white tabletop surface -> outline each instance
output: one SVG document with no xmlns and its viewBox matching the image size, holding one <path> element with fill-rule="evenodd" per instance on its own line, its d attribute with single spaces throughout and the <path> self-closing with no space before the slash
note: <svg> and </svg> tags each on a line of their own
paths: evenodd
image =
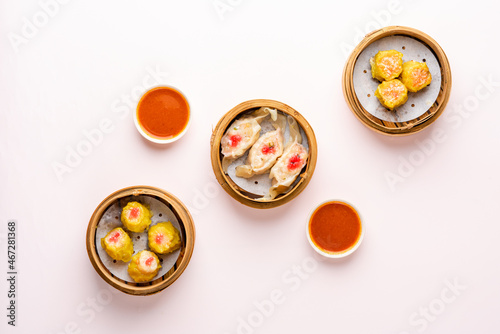
<svg viewBox="0 0 500 334">
<path fill-rule="evenodd" d="M 169 1 L 117 1 L 9 0 L 0 3 L 0 98 L 3 103 L 1 117 L 0 266 L 7 277 L 7 221 L 18 220 L 17 249 L 16 327 L 7 325 L 8 281 L 0 279 L 1 333 L 130 333 L 134 332 L 203 333 L 497 333 L 500 326 L 500 223 L 497 212 L 500 198 L 500 112 L 500 73 L 498 65 L 498 9 L 489 1 L 475 1 L 463 6 L 453 1 L 413 1 L 405 0 L 332 2 L 237 0 Z M 445 50 L 452 68 L 453 84 L 450 101 L 441 118 L 423 132 L 398 139 L 371 132 L 353 116 L 342 95 L 341 74 L 349 51 L 365 33 L 388 24 L 414 27 L 432 36 Z M 159 294 L 147 297 L 132 297 L 110 287 L 94 270 L 85 251 L 85 235 L 90 216 L 102 199 L 120 188 L 141 184 L 163 188 L 179 197 L 191 210 L 197 230 L 195 249 L 188 268 L 174 284 Z M 310 185 L 292 202 L 271 210 L 257 210 L 239 204 L 219 187 L 210 166 L 209 143 L 212 129 L 225 113 L 241 102 L 259 97 L 285 102 L 302 114 L 313 127 L 318 143 L 318 162 Z M 351 257 L 337 263 L 317 257 L 307 241 L 305 232 L 308 213 L 326 199 L 343 199 L 356 205 L 367 228 L 363 244 Z M 181 140 L 165 147 L 148 143 L 136 130 L 131 117 L 139 95 L 154 84 L 174 85 L 185 93 L 192 108 L 192 126 Z M 87 154 L 81 158 L 69 157 L 74 149 Z M 87 136 L 95 135 L 90 147 Z"/>
</svg>

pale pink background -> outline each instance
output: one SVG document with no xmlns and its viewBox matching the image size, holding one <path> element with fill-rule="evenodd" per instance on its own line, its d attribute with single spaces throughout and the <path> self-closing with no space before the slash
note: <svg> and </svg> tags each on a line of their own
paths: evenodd
<svg viewBox="0 0 500 334">
<path fill-rule="evenodd" d="M 420 333 L 496 333 L 500 325 L 500 241 L 499 207 L 500 191 L 499 115 L 500 87 L 484 88 L 481 80 L 500 81 L 497 59 L 498 8 L 483 0 L 463 6 L 450 1 L 379 1 L 219 1 L 71 1 L 62 5 L 49 21 L 15 53 L 9 41 L 10 33 L 20 34 L 23 26 L 42 10 L 37 0 L 0 2 L 0 90 L 1 112 L 0 262 L 5 274 L 6 258 L 6 224 L 9 218 L 19 220 L 18 245 L 18 328 L 6 326 L 7 280 L 0 279 L 0 333 L 130 333 L 134 332 L 205 333 Z M 342 94 L 341 75 L 347 56 L 342 49 L 378 26 L 403 25 L 420 29 L 435 38 L 448 55 L 453 73 L 453 88 L 450 102 L 442 117 L 424 132 L 405 138 L 384 137 L 369 130 L 350 113 Z M 174 193 L 191 209 L 197 229 L 195 250 L 189 267 L 176 283 L 160 294 L 144 298 L 125 295 L 108 286 L 93 270 L 85 250 L 85 233 L 90 216 L 102 199 L 120 188 L 141 184 L 156 186 Z M 240 102 L 257 98 L 275 99 L 296 108 L 311 124 L 319 142 L 317 168 L 307 189 L 289 205 L 262 212 L 239 204 L 219 188 L 211 170 L 209 151 L 210 133 L 222 115 Z M 125 95 L 140 95 L 142 83 L 156 67 L 162 72 L 160 83 L 176 86 L 186 94 L 192 106 L 192 126 L 181 140 L 164 148 L 146 142 L 135 129 Z M 305 238 L 307 214 L 319 203 L 331 198 L 348 200 L 358 208 L 367 228 L 360 249 L 345 261 L 335 263 L 319 260 Z M 79 148 L 89 153 L 58 181 L 52 164 L 64 162 L 69 151 Z M 107 132 L 88 148 L 84 132 L 99 128 L 102 121 Z M 213 4 L 230 4 L 232 10 L 219 15 Z M 400 173 L 399 181 L 392 190 L 385 178 Z M 466 287 L 455 294 L 446 286 L 456 281 Z M 439 315 L 424 317 L 419 314 L 430 307 Z"/>
</svg>

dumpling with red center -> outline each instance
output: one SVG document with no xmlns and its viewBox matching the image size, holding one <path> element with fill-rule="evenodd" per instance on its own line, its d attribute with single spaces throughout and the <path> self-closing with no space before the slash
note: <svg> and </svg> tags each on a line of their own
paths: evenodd
<svg viewBox="0 0 500 334">
<path fill-rule="evenodd" d="M 287 191 L 296 179 L 307 162 L 308 156 L 308 152 L 302 144 L 302 137 L 297 123 L 294 118 L 289 116 L 288 121 L 290 132 L 290 139 L 286 146 L 282 155 L 271 169 L 269 177 L 272 179 L 272 185 L 267 196 L 261 198 L 264 200 L 270 200 Z"/>
<path fill-rule="evenodd" d="M 133 256 L 131 261 L 128 266 L 128 272 L 131 278 L 136 282 L 147 282 L 152 280 L 156 276 L 159 271 L 161 267 L 159 260 L 156 254 L 152 252 L 147 250 L 143 250 Z"/>
<path fill-rule="evenodd" d="M 123 208 L 121 216 L 121 220 L 126 229 L 132 232 L 136 232 L 140 233 L 147 229 L 151 223 L 151 219 L 152 215 L 148 207 L 138 202 L 130 202 Z"/>
<path fill-rule="evenodd" d="M 153 251 L 158 254 L 167 254 L 179 249 L 181 245 L 181 241 L 179 231 L 173 226 L 171 222 L 160 222 L 153 226 L 151 226 L 148 232 L 148 238 L 149 248 Z"/>
<path fill-rule="evenodd" d="M 260 109 L 249 115 L 238 119 L 233 122 L 221 139 L 221 151 L 224 157 L 222 163 L 223 170 L 226 171 L 231 162 L 244 155 L 247 150 L 258 140 L 261 128 L 260 124 L 270 113 L 273 120 L 276 120 L 277 114 L 277 110 L 266 107 L 261 107 Z"/>
<path fill-rule="evenodd" d="M 235 174 L 238 177 L 248 178 L 254 175 L 259 175 L 268 171 L 276 162 L 279 157 L 283 154 L 284 146 L 284 134 L 286 127 L 286 116 L 279 114 L 276 121 L 271 122 L 276 131 L 270 131 L 262 135 L 255 143 L 250 150 L 247 159 L 247 164 L 236 167 Z"/>
<path fill-rule="evenodd" d="M 412 92 L 416 92 L 424 88 L 430 84 L 432 80 L 432 76 L 426 63 L 424 62 L 408 61 L 402 65 L 403 70 L 401 74 L 401 82 L 407 87 L 408 91 Z"/>
<path fill-rule="evenodd" d="M 133 248 L 133 243 L 130 237 L 121 227 L 113 228 L 104 238 L 101 238 L 101 245 L 108 255 L 115 260 L 126 262 L 130 261 L 131 258 L 134 251 Z"/>
<path fill-rule="evenodd" d="M 408 97 L 407 89 L 403 83 L 397 79 L 389 81 L 385 81 L 380 84 L 375 92 L 375 95 L 383 106 L 390 110 L 392 110 L 402 105 L 407 101 Z"/>
<path fill-rule="evenodd" d="M 387 50 L 385 51 L 379 51 L 374 57 L 370 59 L 372 77 L 382 82 L 384 80 L 388 81 L 397 78 L 401 73 L 403 69 L 403 54 L 395 50 Z"/>
</svg>

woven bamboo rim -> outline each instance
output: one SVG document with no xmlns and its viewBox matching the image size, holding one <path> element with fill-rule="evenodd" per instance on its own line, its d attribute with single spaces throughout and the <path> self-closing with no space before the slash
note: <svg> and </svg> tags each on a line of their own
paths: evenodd
<svg viewBox="0 0 500 334">
<path fill-rule="evenodd" d="M 232 197 L 239 202 L 250 207 L 262 209 L 273 208 L 284 204 L 292 200 L 302 192 L 310 181 L 316 166 L 317 156 L 317 142 L 313 131 L 310 125 L 302 115 L 288 105 L 277 101 L 265 99 L 257 99 L 241 103 L 232 109 L 222 117 L 213 131 L 211 138 L 211 160 L 214 173 L 219 183 L 226 192 Z M 298 183 L 288 192 L 279 196 L 272 200 L 262 201 L 256 200 L 262 196 L 250 193 L 239 187 L 222 169 L 222 157 L 220 145 L 222 137 L 235 118 L 243 113 L 258 109 L 263 106 L 277 109 L 282 112 L 293 117 L 302 128 L 307 137 L 309 148 L 309 157 L 306 165 L 298 177 L 299 179 Z"/>
<path fill-rule="evenodd" d="M 170 193 L 158 188 L 147 186 L 135 186 L 122 189 L 115 192 L 110 195 L 100 203 L 94 212 L 89 222 L 86 237 L 86 245 L 89 258 L 96 272 L 109 284 L 115 288 L 125 293 L 133 295 L 149 295 L 159 292 L 172 284 L 183 272 L 187 266 L 193 253 L 195 237 L 195 229 L 192 217 L 183 203 Z M 97 226 L 102 216 L 108 207 L 118 200 L 128 196 L 138 196 L 145 195 L 150 196 L 165 203 L 172 211 L 176 215 L 184 237 L 182 241 L 181 249 L 178 260 L 170 270 L 162 276 L 150 282 L 140 283 L 127 282 L 113 275 L 105 266 L 98 255 L 96 247 L 96 232 Z"/>
<path fill-rule="evenodd" d="M 445 53 L 436 41 L 426 34 L 413 28 L 398 26 L 390 26 L 375 31 L 366 35 L 364 39 L 358 44 L 349 57 L 343 71 L 343 89 L 344 97 L 351 110 L 358 119 L 366 126 L 375 131 L 386 135 L 395 136 L 403 136 L 419 132 L 431 124 L 441 115 L 445 108 L 450 96 L 452 83 L 452 79 L 450 65 Z M 434 54 L 438 60 L 441 71 L 441 84 L 440 91 L 436 100 L 430 108 L 422 115 L 412 120 L 405 122 L 396 122 L 384 121 L 372 115 L 362 106 L 355 93 L 353 81 L 353 72 L 356 61 L 363 50 L 372 43 L 382 38 L 395 35 L 401 35 L 414 38 L 428 47 Z"/>
</svg>

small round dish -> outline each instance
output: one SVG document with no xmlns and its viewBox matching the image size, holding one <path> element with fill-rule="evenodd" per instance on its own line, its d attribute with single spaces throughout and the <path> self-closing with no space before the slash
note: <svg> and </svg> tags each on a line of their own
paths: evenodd
<svg viewBox="0 0 500 334">
<path fill-rule="evenodd" d="M 86 246 L 89 259 L 97 273 L 109 284 L 122 292 L 133 295 L 150 295 L 161 291 L 171 285 L 184 271 L 189 263 L 193 252 L 195 239 L 195 229 L 193 220 L 187 208 L 173 195 L 161 189 L 148 186 L 135 186 L 119 190 L 111 194 L 100 203 L 92 215 L 88 225 L 86 237 Z M 161 269 L 152 280 L 141 283 L 135 282 L 127 273 L 128 262 L 115 261 L 102 249 L 101 238 L 114 227 L 123 227 L 120 220 L 120 213 L 123 207 L 131 201 L 138 201 L 150 206 L 153 214 L 151 226 L 153 226 L 161 221 L 170 221 L 179 231 L 181 243 L 180 248 L 175 252 L 164 255 L 158 255 L 162 262 Z M 134 233 L 127 231 L 134 243 L 134 255 L 147 248 L 147 233 Z"/>
<path fill-rule="evenodd" d="M 306 228 L 306 234 L 308 241 L 313 249 L 321 255 L 330 258 L 342 258 L 348 256 L 358 249 L 364 237 L 364 228 L 361 217 L 354 206 L 344 201 L 336 200 L 327 200 L 316 207 L 311 211 Z M 327 246 L 323 246 L 319 244 L 324 244 L 329 243 L 331 250 L 326 249 Z M 342 234 L 336 233 L 340 231 Z"/>
<path fill-rule="evenodd" d="M 166 144 L 174 142 L 181 138 L 187 131 L 190 125 L 191 115 L 190 106 L 187 99 L 183 93 L 176 88 L 168 86 L 157 86 L 149 90 L 142 96 L 137 105 L 136 111 L 134 115 L 134 124 L 141 135 L 149 141 L 160 144 Z"/>
</svg>

